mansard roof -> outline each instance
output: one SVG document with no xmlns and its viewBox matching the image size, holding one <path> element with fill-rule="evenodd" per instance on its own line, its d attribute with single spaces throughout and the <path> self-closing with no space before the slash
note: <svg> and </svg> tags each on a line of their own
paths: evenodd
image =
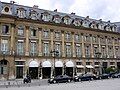
<svg viewBox="0 0 120 90">
<path fill-rule="evenodd" d="M 11 8 L 13 9 L 11 9 L 12 11 L 12 15 L 15 16 L 17 12 L 17 10 L 22 9 L 26 11 L 26 18 L 30 18 L 29 15 L 31 11 L 31 10 L 37 12 L 38 16 L 39 15 L 38 19 L 42 14 L 47 14 L 52 16 L 53 18 L 56 17 L 60 17 L 62 19 L 66 17 L 69 18 L 74 21 L 74 20 L 78 20 L 83 21 L 85 20 L 89 22 L 90 23 L 94 23 L 95 21 L 96 25 L 101 24 L 105 25 L 104 26 L 108 25 L 112 26 L 116 26 L 112 24 L 114 23 L 102 21 L 102 19 L 98 20 L 92 19 L 88 17 L 90 16 L 84 17 L 76 15 L 75 14 L 75 13 L 68 14 L 66 13 L 59 12 L 56 10 L 52 11 L 48 10 L 39 9 L 37 5 L 35 5 L 32 7 L 20 5 L 12 3 L 0 2 L 0 13 L 2 11 L 3 7 L 7 5 Z"/>
</svg>

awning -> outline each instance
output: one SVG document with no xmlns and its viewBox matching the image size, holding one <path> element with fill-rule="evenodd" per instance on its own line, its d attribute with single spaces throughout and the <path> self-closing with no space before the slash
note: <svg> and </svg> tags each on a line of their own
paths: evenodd
<svg viewBox="0 0 120 90">
<path fill-rule="evenodd" d="M 63 65 L 62 61 L 56 61 L 55 63 L 55 67 L 63 67 Z"/>
<path fill-rule="evenodd" d="M 91 65 L 86 65 L 86 68 L 95 68 Z"/>
<path fill-rule="evenodd" d="M 100 67 L 100 65 L 95 65 L 95 67 Z"/>
<path fill-rule="evenodd" d="M 49 61 L 45 61 L 42 63 L 42 67 L 51 67 L 52 66 L 50 62 Z"/>
<path fill-rule="evenodd" d="M 40 64 L 36 61 L 32 61 L 29 63 L 29 67 L 38 67 L 39 65 Z"/>
<path fill-rule="evenodd" d="M 66 61 L 66 67 L 74 67 L 74 65 L 72 61 L 68 61 L 67 63 Z"/>
<path fill-rule="evenodd" d="M 80 68 L 84 68 L 84 66 L 82 65 L 78 65 L 75 67 Z"/>
</svg>

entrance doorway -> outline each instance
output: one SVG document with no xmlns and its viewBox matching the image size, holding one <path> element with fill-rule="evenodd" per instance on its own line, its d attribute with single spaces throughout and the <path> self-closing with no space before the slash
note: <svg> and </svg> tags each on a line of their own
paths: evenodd
<svg viewBox="0 0 120 90">
<path fill-rule="evenodd" d="M 29 67 L 29 73 L 31 77 L 31 79 L 38 79 L 38 67 Z"/>
<path fill-rule="evenodd" d="M 16 78 L 23 78 L 23 67 L 22 67 L 18 66 L 20 67 L 16 67 Z"/>
<path fill-rule="evenodd" d="M 55 76 L 62 75 L 62 67 L 55 67 Z"/>
<path fill-rule="evenodd" d="M 72 78 L 73 74 L 73 67 L 66 67 L 66 75 L 71 76 Z"/>
<path fill-rule="evenodd" d="M 42 73 L 43 79 L 50 78 L 51 72 L 51 67 L 43 67 L 42 69 Z"/>
</svg>

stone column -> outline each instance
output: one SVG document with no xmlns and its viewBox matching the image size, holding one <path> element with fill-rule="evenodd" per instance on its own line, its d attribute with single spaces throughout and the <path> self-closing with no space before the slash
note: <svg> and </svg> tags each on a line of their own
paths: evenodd
<svg viewBox="0 0 120 90">
<path fill-rule="evenodd" d="M 64 35 L 64 31 L 62 31 L 62 57 L 65 57 L 65 48 L 64 37 L 65 39 Z"/>
<path fill-rule="evenodd" d="M 42 34 L 42 28 L 39 28 L 38 31 L 39 35 L 38 33 L 39 39 L 39 43 L 38 41 L 39 45 L 38 44 L 39 51 L 38 49 L 39 54 L 37 55 L 42 56 L 42 40 L 41 42 Z"/>
<path fill-rule="evenodd" d="M 29 26 L 26 26 L 26 31 L 25 29 L 26 33 L 26 37 L 25 50 L 25 55 L 28 56 L 29 56 Z"/>
</svg>

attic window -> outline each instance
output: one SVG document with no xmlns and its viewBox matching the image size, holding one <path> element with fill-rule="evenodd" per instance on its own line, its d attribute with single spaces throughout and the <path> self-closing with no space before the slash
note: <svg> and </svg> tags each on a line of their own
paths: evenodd
<svg viewBox="0 0 120 90">
<path fill-rule="evenodd" d="M 9 12 L 9 8 L 7 7 L 4 8 L 5 12 Z"/>
</svg>

